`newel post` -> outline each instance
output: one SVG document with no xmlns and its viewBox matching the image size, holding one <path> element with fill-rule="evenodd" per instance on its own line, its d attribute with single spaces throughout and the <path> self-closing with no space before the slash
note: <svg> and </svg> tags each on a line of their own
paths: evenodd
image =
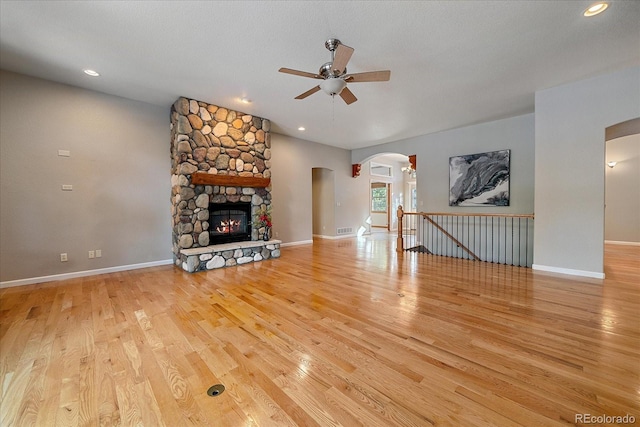
<svg viewBox="0 0 640 427">
<path fill-rule="evenodd" d="M 404 246 L 403 241 L 403 226 L 402 221 L 404 213 L 403 210 L 402 205 L 399 205 L 397 211 L 398 224 L 397 245 L 396 251 L 402 253 L 403 251 Z"/>
</svg>

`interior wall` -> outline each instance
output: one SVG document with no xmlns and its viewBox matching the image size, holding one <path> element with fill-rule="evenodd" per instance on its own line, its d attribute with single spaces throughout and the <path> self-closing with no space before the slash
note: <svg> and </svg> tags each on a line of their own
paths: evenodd
<svg viewBox="0 0 640 427">
<path fill-rule="evenodd" d="M 313 207 L 312 211 L 313 229 L 313 235 L 324 236 L 335 230 L 335 208 L 335 175 L 334 171 L 324 168 L 312 168 L 312 201 Z"/>
<path fill-rule="evenodd" d="M 272 133 L 272 165 L 274 236 L 288 243 L 312 241 L 312 167 L 324 167 L 335 171 L 335 227 L 359 227 L 365 223 L 369 209 L 368 180 L 351 177 L 351 163 L 361 163 L 379 153 L 392 152 L 417 155 L 418 211 L 532 213 L 534 197 L 534 163 L 536 167 L 536 264 L 580 270 L 602 271 L 602 243 L 604 235 L 604 128 L 640 116 L 640 71 L 638 67 L 605 76 L 536 93 L 536 118 L 531 114 L 350 151 Z M 155 106 L 0 70 L 0 182 L 0 282 L 139 263 L 169 261 L 170 253 L 168 110 Z M 511 148 L 511 206 L 504 208 L 452 208 L 448 206 L 448 160 L 449 156 Z M 88 260 L 87 250 L 102 249 L 102 258 Z M 61 192 L 61 184 L 74 184 L 73 192 Z M 58 157 L 58 149 L 70 150 L 71 158 Z M 61 251 L 69 254 L 69 262 L 59 262 Z"/>
<path fill-rule="evenodd" d="M 365 148 L 352 151 L 352 163 L 360 163 L 378 154 L 391 152 L 417 156 L 416 176 L 418 203 L 417 210 L 424 212 L 445 212 L 466 213 L 477 212 L 500 213 L 517 213 L 528 214 L 534 212 L 534 114 L 520 116 L 412 138 Z M 510 207 L 449 207 L 449 157 L 454 156 L 500 150 L 511 149 Z"/>
<path fill-rule="evenodd" d="M 152 105 L 4 71 L 0 71 L 0 229 L 0 281 L 4 282 L 119 266 L 170 261 L 171 249 L 169 128 L 169 110 Z M 101 258 L 88 259 L 88 250 L 102 250 Z M 58 157 L 58 150 L 70 150 L 70 157 Z M 60 262 L 60 253 L 68 253 L 68 262 Z M 61 191 L 62 184 L 74 186 L 72 191 Z"/>
<path fill-rule="evenodd" d="M 603 277 L 604 240 L 605 160 L 605 128 L 640 116 L 640 67 L 635 67 L 606 75 L 536 92 L 535 145 L 536 149 L 535 196 L 536 203 L 534 268 L 550 271 L 557 271 L 593 277 Z"/>
<path fill-rule="evenodd" d="M 617 162 L 614 168 L 605 167 L 606 180 L 605 189 L 605 241 L 633 243 L 640 244 L 640 133 L 610 140 L 606 142 L 606 162 L 613 161 Z"/>
<path fill-rule="evenodd" d="M 349 227 L 355 231 L 364 224 L 368 214 L 368 181 L 351 177 L 350 151 L 300 139 L 272 133 L 272 158 L 271 162 L 272 178 L 273 227 L 274 237 L 282 240 L 284 244 L 293 244 L 311 241 L 313 232 L 312 221 L 312 168 L 325 168 L 334 171 L 334 215 L 335 221 L 333 230 L 324 234 L 331 237 L 336 235 L 336 228 Z"/>
</svg>

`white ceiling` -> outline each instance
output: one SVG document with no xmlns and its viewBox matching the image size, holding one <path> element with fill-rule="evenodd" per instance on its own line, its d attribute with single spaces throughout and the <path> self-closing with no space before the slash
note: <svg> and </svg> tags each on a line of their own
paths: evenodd
<svg viewBox="0 0 640 427">
<path fill-rule="evenodd" d="M 272 119 L 272 131 L 342 148 L 358 148 L 477 123 L 533 112 L 535 91 L 640 64 L 640 1 L 613 1 L 608 10 L 594 18 L 583 18 L 582 13 L 592 1 L 214 1 L 0 1 L 0 68 L 168 107 L 181 95 Z M 331 56 L 324 46 L 325 39 L 335 37 L 356 50 L 347 66 L 350 73 L 391 69 L 391 81 L 379 83 L 353 83 L 348 86 L 360 100 L 349 106 L 321 92 L 299 101 L 293 98 L 316 85 L 319 81 L 277 72 L 281 66 L 315 73 Z M 89 67 L 102 73 L 100 78 L 90 78 L 81 71 Z M 251 98 L 252 104 L 240 104 L 239 97 Z"/>
</svg>

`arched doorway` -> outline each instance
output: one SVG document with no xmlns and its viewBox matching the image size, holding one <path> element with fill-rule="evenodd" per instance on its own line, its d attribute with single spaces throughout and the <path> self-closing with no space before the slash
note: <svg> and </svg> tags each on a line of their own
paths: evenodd
<svg viewBox="0 0 640 427">
<path fill-rule="evenodd" d="M 640 246 L 640 190 L 637 184 L 640 180 L 640 117 L 606 128 L 605 159 L 605 187 L 604 262 L 605 276 L 608 269 L 612 275 L 613 257 L 635 257 Z"/>
<path fill-rule="evenodd" d="M 369 217 L 368 221 L 369 232 L 382 231 L 395 232 L 398 228 L 396 213 L 398 206 L 402 205 L 405 211 L 411 211 L 410 207 L 415 205 L 412 201 L 417 191 L 416 171 L 411 164 L 409 156 L 396 153 L 380 153 L 369 158 L 363 162 L 360 176 L 369 181 Z"/>
</svg>

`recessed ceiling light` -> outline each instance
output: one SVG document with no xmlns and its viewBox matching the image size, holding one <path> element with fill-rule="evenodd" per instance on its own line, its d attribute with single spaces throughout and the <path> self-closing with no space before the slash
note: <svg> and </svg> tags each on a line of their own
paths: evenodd
<svg viewBox="0 0 640 427">
<path fill-rule="evenodd" d="M 297 129 L 300 131 L 305 131 L 306 129 L 305 127 L 301 126 Z"/>
<path fill-rule="evenodd" d="M 83 69 L 84 73 L 90 76 L 95 77 L 99 76 L 101 75 L 97 72 L 93 70 L 89 69 Z"/>
<path fill-rule="evenodd" d="M 244 97 L 240 99 L 241 102 L 245 104 L 250 104 L 252 101 L 249 99 L 245 97 Z"/>
<path fill-rule="evenodd" d="M 601 13 L 607 9 L 609 5 L 607 2 L 599 2 L 594 4 L 584 11 L 583 16 L 588 17 L 594 16 Z"/>
</svg>

